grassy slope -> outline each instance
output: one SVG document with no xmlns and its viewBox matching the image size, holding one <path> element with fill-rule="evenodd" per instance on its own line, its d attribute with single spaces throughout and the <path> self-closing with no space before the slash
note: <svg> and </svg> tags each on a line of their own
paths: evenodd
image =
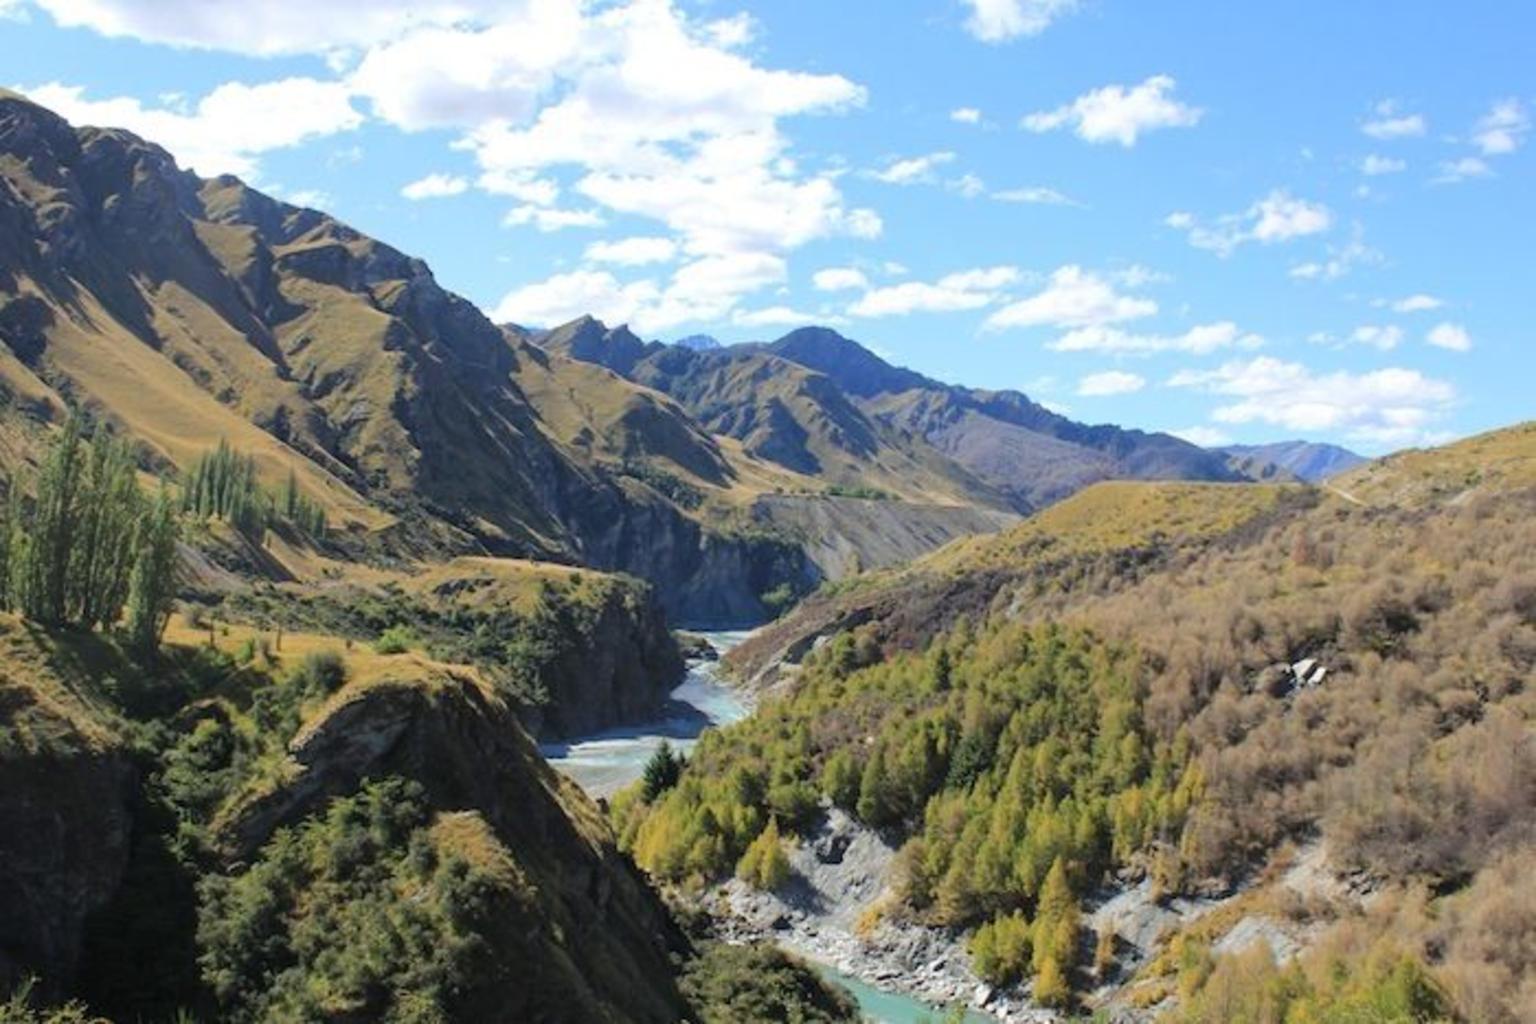
<svg viewBox="0 0 1536 1024">
<path fill-rule="evenodd" d="M 1536 422 L 1526 422 L 1436 448 L 1408 450 L 1374 461 L 1328 480 L 1329 489 L 1372 505 L 1413 507 L 1448 500 L 1464 500 L 1481 490 L 1494 491 L 1536 485 L 1536 460 L 1532 456 L 1536 443 Z"/>
<path fill-rule="evenodd" d="M 992 629 L 1061 621 L 1142 653 L 1136 718 L 1160 742 L 1191 753 L 1198 780 L 1190 818 L 1144 866 L 1158 887 L 1226 887 L 1268 862 L 1256 889 L 1173 941 L 1128 994 L 1143 1007 L 1182 994 L 1192 1022 L 1227 1020 L 1282 984 L 1273 966 L 1217 955 L 1212 946 L 1237 922 L 1290 936 L 1310 948 L 1284 982 L 1294 1005 L 1373 1002 L 1384 1019 L 1411 1019 L 1383 1009 L 1404 978 L 1414 978 L 1427 1003 L 1456 1006 L 1468 1020 L 1523 1020 L 1521 979 L 1536 967 L 1520 939 L 1536 922 L 1536 904 L 1515 897 L 1508 885 L 1532 864 L 1533 704 L 1526 684 L 1536 657 L 1536 545 L 1530 512 L 1536 493 L 1536 427 L 1524 424 L 1430 451 L 1404 453 L 1352 473 L 1333 493 L 1294 486 L 1257 487 L 1100 485 L 994 539 L 953 544 L 906 573 L 874 576 L 862 601 L 874 617 L 829 626 L 854 630 L 855 644 L 832 642 L 803 679 L 759 712 L 769 739 L 735 729 L 710 748 L 709 779 L 764 759 L 764 776 L 780 780 L 809 753 L 813 769 L 838 748 L 838 715 L 891 714 L 896 734 L 932 669 L 883 644 L 905 603 L 926 601 L 923 568 L 973 581 L 996 596 L 981 610 Z M 1179 554 L 1143 572 L 1062 573 L 1054 555 L 1104 553 L 1153 542 L 1178 544 Z M 1314 657 L 1330 670 L 1322 686 L 1293 693 L 1281 665 Z M 1290 844 L 1317 841 L 1316 875 L 1289 875 Z M 863 691 L 904 671 L 914 689 L 871 699 Z M 996 667 L 981 661 L 981 679 L 1004 678 L 1019 655 L 1008 650 Z M 843 679 L 838 659 L 880 668 Z M 868 747 L 872 730 L 862 722 L 844 729 Z M 954 828 L 949 804 L 926 827 Z"/>
<path fill-rule="evenodd" d="M 1017 569 L 1043 557 L 1098 553 L 1156 543 L 1163 538 L 1192 541 L 1226 533 L 1275 508 L 1286 494 L 1299 494 L 1305 489 L 1263 485 L 1117 481 L 1098 483 L 1028 518 L 1025 522 L 998 535 L 961 539 L 920 561 L 921 569 L 939 572 L 968 572 L 989 569 Z"/>
<path fill-rule="evenodd" d="M 886 639 L 901 645 L 921 644 L 957 616 L 982 613 L 1006 580 L 1027 576 L 1068 579 L 1102 565 L 1110 574 L 1139 572 L 1176 550 L 1209 542 L 1277 511 L 1288 501 L 1306 501 L 1311 491 L 1306 487 L 1121 481 L 1096 484 L 1000 533 L 962 538 L 904 567 L 858 575 L 826 587 L 730 653 L 725 662 L 732 672 L 757 686 L 773 681 L 778 675 L 776 663 L 786 658 L 797 662 L 815 638 L 870 619 L 891 627 Z"/>
</svg>

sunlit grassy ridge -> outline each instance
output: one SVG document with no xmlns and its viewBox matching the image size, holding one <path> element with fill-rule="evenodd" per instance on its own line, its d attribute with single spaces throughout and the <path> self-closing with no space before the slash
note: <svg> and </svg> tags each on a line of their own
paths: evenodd
<svg viewBox="0 0 1536 1024">
<path fill-rule="evenodd" d="M 1421 505 L 1483 490 L 1497 490 L 1536 485 L 1536 420 L 1478 435 L 1443 447 L 1407 450 L 1367 464 L 1330 480 L 1331 488 L 1357 499 L 1374 505 Z"/>
<path fill-rule="evenodd" d="M 1094 485 L 1038 513 L 998 535 L 964 538 L 921 560 L 919 569 L 960 573 L 988 569 L 1018 569 L 1043 559 L 1116 550 L 1164 541 L 1198 540 L 1226 533 L 1278 507 L 1287 496 L 1299 496 L 1307 490 L 1302 486 L 1165 482 L 1109 481 Z"/>
</svg>

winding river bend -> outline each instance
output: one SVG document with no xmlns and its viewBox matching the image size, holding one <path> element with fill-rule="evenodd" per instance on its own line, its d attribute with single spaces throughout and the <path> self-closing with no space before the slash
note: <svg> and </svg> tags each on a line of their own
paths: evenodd
<svg viewBox="0 0 1536 1024">
<path fill-rule="evenodd" d="M 728 725 L 751 714 L 751 705 L 719 679 L 717 661 L 691 661 L 683 681 L 672 692 L 658 719 L 559 742 L 542 744 L 539 749 L 552 766 L 568 776 L 594 797 L 609 796 L 640 778 L 646 763 L 664 740 L 680 751 L 689 752 L 705 729 Z M 943 1010 L 911 998 L 878 989 L 821 964 L 815 965 L 825 979 L 847 990 L 857 1001 L 866 1020 L 878 1024 L 919 1024 L 942 1021 Z M 722 655 L 750 636 L 750 631 L 703 632 L 702 636 Z M 981 1014 L 966 1014 L 966 1024 L 993 1024 L 995 1019 Z"/>
</svg>

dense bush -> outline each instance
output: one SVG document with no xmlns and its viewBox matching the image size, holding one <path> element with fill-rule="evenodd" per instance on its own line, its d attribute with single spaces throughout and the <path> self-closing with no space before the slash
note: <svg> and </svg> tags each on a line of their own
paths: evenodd
<svg viewBox="0 0 1536 1024">
<path fill-rule="evenodd" d="M 812 969 L 770 945 L 760 944 L 737 946 L 711 942 L 686 969 L 682 981 L 682 991 L 698 1015 L 700 1024 L 852 1024 L 860 1019 L 855 1002 L 844 993 L 819 979 Z"/>
<path fill-rule="evenodd" d="M 405 1022 L 458 1020 L 454 1003 L 489 967 L 483 934 L 490 930 L 490 915 L 505 911 L 502 882 L 440 847 L 429 830 L 429 815 L 418 787 L 395 779 L 365 785 L 357 794 L 334 802 L 322 816 L 275 834 L 248 870 L 234 877 L 215 875 L 204 881 L 198 935 L 204 974 L 225 1021 L 360 1019 Z"/>
<path fill-rule="evenodd" d="M 757 888 L 767 891 L 777 890 L 787 882 L 792 871 L 783 844 L 776 818 L 772 818 L 768 825 L 748 847 L 736 867 L 736 876 Z"/>
</svg>

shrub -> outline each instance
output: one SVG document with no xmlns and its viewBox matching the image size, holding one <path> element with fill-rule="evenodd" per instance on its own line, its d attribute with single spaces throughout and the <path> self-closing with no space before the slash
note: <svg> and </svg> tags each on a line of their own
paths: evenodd
<svg viewBox="0 0 1536 1024">
<path fill-rule="evenodd" d="M 788 880 L 791 869 L 781 838 L 777 819 L 770 819 L 769 823 L 747 849 L 737 867 L 737 875 L 744 881 L 764 891 L 775 891 Z"/>
<path fill-rule="evenodd" d="M 1022 912 L 1015 911 L 1011 914 L 1001 916 L 979 927 L 973 935 L 969 945 L 973 968 L 978 977 L 994 985 L 1007 985 L 1020 981 L 1030 964 L 1032 943 L 1030 925 Z"/>
<path fill-rule="evenodd" d="M 401 654 L 413 649 L 418 643 L 414 635 L 407 627 L 396 625 L 383 630 L 374 646 L 377 653 L 385 655 Z"/>
<path fill-rule="evenodd" d="M 308 653 L 294 670 L 293 679 L 307 695 L 328 695 L 340 689 L 346 681 L 347 673 L 345 660 L 338 652 L 331 650 Z"/>
</svg>

